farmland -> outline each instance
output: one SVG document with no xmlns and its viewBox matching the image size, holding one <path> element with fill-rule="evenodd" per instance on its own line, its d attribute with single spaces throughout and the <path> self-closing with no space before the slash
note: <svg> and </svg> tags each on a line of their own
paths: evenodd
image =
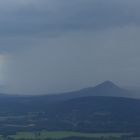
<svg viewBox="0 0 140 140">
<path fill-rule="evenodd" d="M 102 140 L 100 139 L 109 140 L 107 139 L 112 140 L 122 140 L 122 138 L 126 138 L 131 137 L 132 139 L 131 135 L 133 134 L 129 133 L 82 133 L 78 132 L 64 131 L 47 131 L 43 130 L 45 131 L 31 132 L 19 132 L 14 135 L 2 135 L 0 136 L 0 140 L 39 140 L 37 139 L 44 140 L 68 140 L 66 139 L 70 140 L 73 139 L 80 140 L 78 139 L 91 140 Z"/>
</svg>

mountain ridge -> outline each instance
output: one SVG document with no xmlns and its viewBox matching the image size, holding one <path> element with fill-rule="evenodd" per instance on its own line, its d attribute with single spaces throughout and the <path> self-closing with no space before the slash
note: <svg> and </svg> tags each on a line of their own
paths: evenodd
<svg viewBox="0 0 140 140">
<path fill-rule="evenodd" d="M 109 81 L 105 81 L 93 87 L 89 87 L 74 91 L 67 92 L 54 94 L 49 94 L 33 95 L 21 95 L 15 94 L 17 95 L 4 94 L 0 94 L 0 98 L 21 98 L 25 99 L 29 98 L 33 99 L 31 98 L 37 99 L 44 98 L 48 101 L 47 102 L 55 101 L 66 100 L 74 98 L 82 97 L 93 96 L 105 96 L 118 97 L 135 98 L 140 98 L 140 94 L 138 93 L 133 92 L 135 91 L 129 91 L 131 90 L 124 89 L 115 84 L 111 81 L 107 80 Z"/>
<path fill-rule="evenodd" d="M 133 98 L 133 94 L 128 90 L 122 88 L 113 83 L 114 82 L 109 81 L 105 81 L 93 87 L 84 88 L 79 90 L 70 92 L 62 93 L 59 94 L 47 95 L 51 97 L 52 96 L 56 97 L 60 99 L 62 98 L 65 99 L 76 98 L 80 97 L 95 96 L 107 96 L 118 97 L 122 97 Z"/>
</svg>

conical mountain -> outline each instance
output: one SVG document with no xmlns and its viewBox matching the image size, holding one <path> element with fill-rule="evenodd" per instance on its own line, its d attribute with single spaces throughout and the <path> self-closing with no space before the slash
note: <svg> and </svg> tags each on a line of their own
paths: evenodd
<svg viewBox="0 0 140 140">
<path fill-rule="evenodd" d="M 114 83 L 110 81 L 106 81 L 94 87 L 85 88 L 80 90 L 75 91 L 66 93 L 56 94 L 45 95 L 40 98 L 47 99 L 48 102 L 56 101 L 65 100 L 76 98 L 82 97 L 97 96 L 101 96 L 118 97 L 134 97 L 132 93 L 131 92 L 120 87 L 114 84 Z"/>
<path fill-rule="evenodd" d="M 92 94 L 91 93 L 95 95 L 93 96 L 112 96 L 125 97 L 129 96 L 129 92 L 126 90 L 122 88 L 121 88 L 113 83 L 114 82 L 108 81 L 106 81 L 92 88 L 89 88 L 87 91 L 88 94 Z"/>
<path fill-rule="evenodd" d="M 113 83 L 114 82 L 108 81 L 106 81 L 94 87 L 85 88 L 78 91 L 68 92 L 70 93 L 59 94 L 58 96 L 61 100 L 62 98 L 64 99 L 75 98 L 80 97 L 95 96 L 103 96 L 118 97 L 132 97 L 130 92 L 129 91 L 122 88 L 121 88 Z"/>
</svg>

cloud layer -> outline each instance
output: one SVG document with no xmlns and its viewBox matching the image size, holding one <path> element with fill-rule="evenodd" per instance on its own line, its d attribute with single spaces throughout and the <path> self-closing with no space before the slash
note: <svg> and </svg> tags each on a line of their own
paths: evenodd
<svg viewBox="0 0 140 140">
<path fill-rule="evenodd" d="M 9 60 L 5 68 L 6 69 L 4 74 L 9 87 L 8 92 L 17 93 L 34 93 L 39 94 L 65 91 L 77 89 L 88 86 L 91 86 L 105 80 L 112 80 L 122 85 L 134 85 L 139 86 L 140 80 L 138 77 L 140 69 L 139 63 L 140 59 L 140 49 L 139 47 L 140 43 L 139 39 L 140 33 L 140 14 L 139 16 L 140 8 L 140 0 L 106 0 L 108 1 L 100 0 L 73 0 L 69 1 L 63 0 L 40 0 L 42 1 L 34 0 L 28 0 L 20 1 L 16 0 L 10 1 L 0 2 L 0 17 L 1 15 L 0 24 L 1 22 L 0 31 L 0 53 L 2 54 L 9 55 Z"/>
<path fill-rule="evenodd" d="M 140 2 L 137 0 L 132 1 L 128 0 L 120 1 L 122 0 L 109 0 L 105 1 L 101 0 L 74 0 L 68 1 L 62 0 L 56 1 L 58 0 L 43 0 L 39 1 L 37 0 L 31 1 L 33 0 L 17 1 L 10 1 L 5 2 L 0 2 L 1 6 L 1 15 L 0 13 L 1 18 L 0 23 L 1 21 L 1 28 L 0 26 L 1 31 L 0 35 L 3 37 L 5 36 L 14 37 L 18 37 L 19 35 L 23 37 L 47 36 L 51 36 L 61 32 L 77 30 L 99 30 L 121 26 L 124 26 L 130 24 L 134 24 L 139 25 L 140 21 L 139 11 L 139 6 Z"/>
</svg>

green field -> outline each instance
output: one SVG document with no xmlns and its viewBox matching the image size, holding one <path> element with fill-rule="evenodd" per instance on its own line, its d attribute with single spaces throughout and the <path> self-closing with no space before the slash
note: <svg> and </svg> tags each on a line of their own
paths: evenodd
<svg viewBox="0 0 140 140">
<path fill-rule="evenodd" d="M 50 138 L 54 139 L 58 139 L 70 137 L 78 137 L 93 138 L 99 138 L 101 137 L 108 138 L 110 137 L 119 138 L 123 136 L 129 135 L 131 134 L 126 133 L 128 134 L 124 133 L 88 133 L 72 132 L 62 131 L 58 131 L 54 132 L 56 131 L 51 132 L 47 131 L 44 131 L 40 132 L 21 132 L 16 134 L 16 135 L 10 137 L 14 137 L 13 138 L 18 140 L 19 139 L 23 139 L 21 138 L 28 139 L 34 139 L 38 138 L 43 139 Z"/>
</svg>

